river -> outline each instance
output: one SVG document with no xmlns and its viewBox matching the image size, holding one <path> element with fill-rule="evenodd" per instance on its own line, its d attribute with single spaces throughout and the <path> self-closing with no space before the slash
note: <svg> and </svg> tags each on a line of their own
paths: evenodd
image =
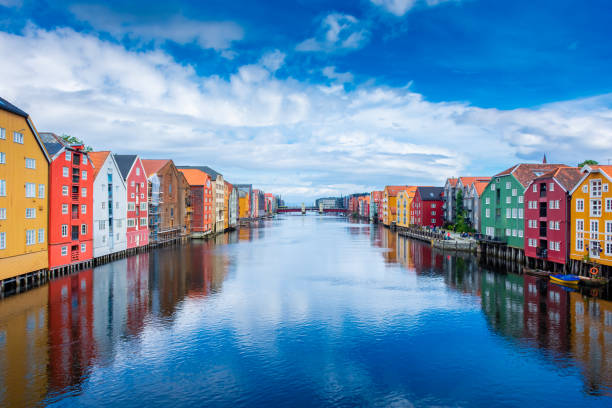
<svg viewBox="0 0 612 408">
<path fill-rule="evenodd" d="M 473 257 L 442 254 L 426 244 L 401 237 L 381 227 L 330 216 L 282 216 L 208 241 L 158 249 L 55 280 L 44 286 L 0 301 L 0 406 L 112 406 L 116 407 L 221 406 L 408 406 L 522 406 L 612 406 L 612 302 L 596 296 L 564 290 L 541 279 L 480 267 Z"/>
</svg>

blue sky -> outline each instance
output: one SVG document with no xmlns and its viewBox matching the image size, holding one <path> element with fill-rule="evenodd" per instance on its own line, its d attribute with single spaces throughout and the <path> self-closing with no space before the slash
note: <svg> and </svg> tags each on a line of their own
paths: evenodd
<svg viewBox="0 0 612 408">
<path fill-rule="evenodd" d="M 233 2 L 211 0 L 204 2 L 55 2 L 16 0 L 0 0 L 0 61 L 22 62 L 0 65 L 0 94 L 29 112 L 40 130 L 74 134 L 100 149 L 139 153 L 144 157 L 170 157 L 182 164 L 207 164 L 220 170 L 232 182 L 251 182 L 296 202 L 322 195 L 367 191 L 389 184 L 441 184 L 447 176 L 492 174 L 518 161 L 538 160 L 545 152 L 550 160 L 572 164 L 586 157 L 605 161 L 612 156 L 612 45 L 612 30 L 607 23 L 612 7 L 607 1 L 370 0 L 338 1 L 304 0 L 297 1 Z"/>
</svg>

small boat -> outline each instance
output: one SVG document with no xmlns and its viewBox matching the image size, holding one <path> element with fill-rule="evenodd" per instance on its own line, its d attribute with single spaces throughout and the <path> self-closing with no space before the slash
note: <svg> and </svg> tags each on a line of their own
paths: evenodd
<svg viewBox="0 0 612 408">
<path fill-rule="evenodd" d="M 562 285 L 565 285 L 573 287 L 577 287 L 581 280 L 577 275 L 563 274 L 553 274 L 551 275 L 550 276 L 550 280 L 555 283 Z"/>
<path fill-rule="evenodd" d="M 533 269 L 525 267 L 522 269 L 524 270 L 524 274 L 541 277 L 547 277 L 551 275 L 551 273 L 549 272 L 538 269 Z"/>
<path fill-rule="evenodd" d="M 604 286 L 608 283 L 608 279 L 600 277 L 590 277 L 580 276 L 580 283 L 584 285 L 584 286 L 593 287 L 597 287 Z"/>
</svg>

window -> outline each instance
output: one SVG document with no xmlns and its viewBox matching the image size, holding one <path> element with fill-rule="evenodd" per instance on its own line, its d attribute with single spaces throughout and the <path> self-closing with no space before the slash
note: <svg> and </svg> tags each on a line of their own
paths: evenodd
<svg viewBox="0 0 612 408">
<path fill-rule="evenodd" d="M 512 196 L 517 196 L 517 189 L 512 189 Z"/>
<path fill-rule="evenodd" d="M 511 218 L 511 208 L 506 208 L 506 217 L 507 219 Z"/>
<path fill-rule="evenodd" d="M 431 224 L 435 224 L 436 220 L 435 222 L 435 219 L 431 219 Z"/>
<path fill-rule="evenodd" d="M 140 168 L 138 167 L 136 167 L 136 175 L 139 176 L 140 174 Z"/>
<path fill-rule="evenodd" d="M 0 232 L 0 249 L 6 249 L 6 232 Z"/>
<path fill-rule="evenodd" d="M 6 180 L 0 180 L 0 196 L 6 196 Z"/>
<path fill-rule="evenodd" d="M 485 216 L 486 218 L 490 218 L 490 210 L 491 209 L 487 208 L 485 210 Z"/>
<path fill-rule="evenodd" d="M 45 185 L 43 184 L 39 184 L 38 187 L 38 198 L 43 199 L 45 198 Z"/>
<path fill-rule="evenodd" d="M 135 197 L 135 193 L 131 193 L 131 197 L 130 198 L 134 199 Z"/>
<path fill-rule="evenodd" d="M 86 187 L 82 187 L 81 191 L 81 195 L 83 198 L 87 197 L 87 189 Z"/>
<path fill-rule="evenodd" d="M 140 185 L 141 188 L 144 188 L 144 182 L 141 182 Z"/>
<path fill-rule="evenodd" d="M 583 193 L 588 193 L 588 185 L 584 184 L 586 185 L 583 185 L 582 189 Z"/>
<path fill-rule="evenodd" d="M 510 182 L 506 182 L 506 189 L 510 189 L 511 187 L 511 183 Z"/>
<path fill-rule="evenodd" d="M 133 202 L 128 202 L 127 205 L 127 211 L 134 211 L 135 209 L 135 203 Z"/>
<path fill-rule="evenodd" d="M 553 209 L 554 207 L 554 200 L 553 202 L 552 200 L 548 202 L 548 207 L 549 209 Z"/>
<path fill-rule="evenodd" d="M 511 196 L 507 196 L 506 198 L 506 202 L 507 204 L 511 204 Z"/>
<path fill-rule="evenodd" d="M 146 226 L 148 222 L 147 218 L 146 217 L 142 217 L 141 219 L 140 217 L 140 225 L 142 226 Z"/>
<path fill-rule="evenodd" d="M 61 256 L 67 256 L 68 252 L 68 248 L 67 246 L 63 246 L 61 249 Z"/>
<path fill-rule="evenodd" d="M 26 245 L 34 245 L 36 242 L 36 230 L 26 230 Z"/>
<path fill-rule="evenodd" d="M 81 247 L 81 253 L 85 253 L 86 251 L 86 245 L 85 243 L 81 243 L 80 249 Z"/>
<path fill-rule="evenodd" d="M 13 135 L 13 141 L 16 143 L 23 144 L 24 142 L 24 137 L 22 133 L 18 132 L 14 132 Z"/>
<path fill-rule="evenodd" d="M 62 169 L 62 173 L 63 177 L 69 177 L 69 171 L 68 167 L 63 167 Z"/>
<path fill-rule="evenodd" d="M 434 216 L 436 215 L 436 212 L 435 211 L 431 211 L 431 215 Z"/>
<path fill-rule="evenodd" d="M 62 237 L 67 237 L 68 235 L 68 226 L 67 224 L 63 224 L 61 227 L 61 231 Z"/>
<path fill-rule="evenodd" d="M 518 211 L 518 217 L 519 219 L 523 219 L 524 217 L 524 212 L 523 208 L 519 208 Z"/>
<path fill-rule="evenodd" d="M 81 224 L 81 235 L 86 235 L 87 233 L 87 224 Z"/>
<path fill-rule="evenodd" d="M 598 217 L 601 216 L 601 200 L 599 199 L 591 199 L 590 202 L 590 215 L 594 217 Z"/>
<path fill-rule="evenodd" d="M 496 187 L 495 188 L 495 184 L 491 184 L 491 190 L 494 191 L 495 191 Z"/>
<path fill-rule="evenodd" d="M 131 187 L 135 187 L 135 182 L 133 179 L 131 182 Z"/>
<path fill-rule="evenodd" d="M 127 227 L 130 228 L 135 227 L 136 220 L 132 218 L 128 218 L 127 221 Z"/>
<path fill-rule="evenodd" d="M 140 196 L 141 199 L 144 199 L 144 193 L 141 193 Z"/>
<path fill-rule="evenodd" d="M 0 208 L 0 220 L 6 220 L 7 218 L 6 212 L 6 208 Z"/>
<path fill-rule="evenodd" d="M 36 217 L 36 209 L 34 208 L 26 208 L 26 219 L 35 219 Z"/>
<path fill-rule="evenodd" d="M 65 152 L 65 160 L 70 161 L 71 159 L 71 151 L 67 150 Z"/>
<path fill-rule="evenodd" d="M 552 191 L 550 192 L 554 191 L 554 184 L 555 184 L 554 182 L 550 182 L 549 185 L 549 191 Z"/>
<path fill-rule="evenodd" d="M 524 230 L 520 229 L 518 231 L 518 237 L 522 238 L 523 236 L 523 231 Z"/>
<path fill-rule="evenodd" d="M 27 169 L 36 169 L 36 160 L 31 158 L 26 158 L 25 161 L 25 165 Z"/>
<path fill-rule="evenodd" d="M 576 202 L 576 211 L 580 212 L 584 211 L 584 200 L 582 199 L 577 199 Z"/>
<path fill-rule="evenodd" d="M 4 152 L 0 152 L 0 164 L 6 164 L 6 154 Z"/>
<path fill-rule="evenodd" d="M 44 243 L 45 241 L 45 230 L 43 229 L 39 229 L 38 232 L 38 243 Z"/>
<path fill-rule="evenodd" d="M 68 196 L 69 194 L 69 190 L 68 186 L 64 186 L 66 185 L 62 186 L 62 195 L 64 196 Z"/>
<path fill-rule="evenodd" d="M 170 195 L 172 192 L 172 185 L 173 184 L 169 183 L 169 186 L 168 191 Z"/>
<path fill-rule="evenodd" d="M 605 201 L 605 211 L 608 212 L 612 211 L 612 198 L 606 198 Z"/>
<path fill-rule="evenodd" d="M 506 234 L 506 236 L 511 236 L 511 229 L 509 228 L 507 228 L 505 232 Z"/>
<path fill-rule="evenodd" d="M 517 208 L 513 208 L 512 211 L 512 218 L 517 218 L 518 214 Z"/>
<path fill-rule="evenodd" d="M 81 212 L 82 214 L 86 214 L 87 206 L 84 204 L 82 204 L 81 207 Z"/>
<path fill-rule="evenodd" d="M 36 184 L 32 183 L 26 183 L 26 198 L 35 198 L 36 196 Z"/>
<path fill-rule="evenodd" d="M 119 207 L 119 202 L 117 202 L 119 201 L 115 202 L 115 208 L 118 209 Z"/>
<path fill-rule="evenodd" d="M 85 165 L 86 165 L 88 161 L 88 157 L 87 155 L 83 155 L 82 158 L 82 164 Z"/>
<path fill-rule="evenodd" d="M 0 128 L 0 139 L 5 140 L 6 140 L 6 133 L 5 128 Z"/>
<path fill-rule="evenodd" d="M 87 180 L 87 171 L 83 170 L 82 173 L 82 180 Z"/>
<path fill-rule="evenodd" d="M 608 185 L 609 184 L 605 183 L 601 186 L 603 186 L 603 192 L 608 192 Z"/>
<path fill-rule="evenodd" d="M 106 207 L 104 200 L 102 203 L 101 201 L 101 208 L 103 209 L 107 208 Z"/>
<path fill-rule="evenodd" d="M 490 197 L 486 197 L 485 200 L 485 204 L 488 204 L 486 205 L 490 204 Z"/>
<path fill-rule="evenodd" d="M 560 230 L 560 223 L 559 221 L 555 221 L 555 230 Z"/>
<path fill-rule="evenodd" d="M 486 235 L 492 237 L 495 235 L 495 231 L 494 227 L 486 227 Z"/>
<path fill-rule="evenodd" d="M 520 195 L 522 196 L 518 196 L 518 203 L 522 204 L 524 201 L 524 196 Z"/>
<path fill-rule="evenodd" d="M 99 230 L 105 230 L 105 220 L 100 220 L 99 223 Z"/>
<path fill-rule="evenodd" d="M 512 231 L 512 236 L 515 237 L 517 236 L 517 231 L 518 230 L 514 229 Z"/>
<path fill-rule="evenodd" d="M 590 181 L 591 192 L 590 197 L 601 197 L 602 189 L 602 183 L 601 179 L 595 179 Z"/>
<path fill-rule="evenodd" d="M 68 204 L 62 204 L 62 214 L 68 214 Z"/>
<path fill-rule="evenodd" d="M 117 219 L 115 223 L 117 228 L 121 228 L 122 226 L 122 221 L 121 219 Z"/>
<path fill-rule="evenodd" d="M 549 241 L 549 248 L 550 250 L 554 250 L 554 243 L 553 241 Z"/>
<path fill-rule="evenodd" d="M 147 211 L 147 203 L 145 202 L 141 202 L 140 205 L 140 210 L 143 211 Z"/>
</svg>

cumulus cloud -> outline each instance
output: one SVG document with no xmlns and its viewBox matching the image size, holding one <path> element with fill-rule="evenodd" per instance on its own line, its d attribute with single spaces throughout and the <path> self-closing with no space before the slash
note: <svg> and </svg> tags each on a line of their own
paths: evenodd
<svg viewBox="0 0 612 408">
<path fill-rule="evenodd" d="M 343 50 L 355 50 L 364 46 L 369 40 L 369 32 L 363 23 L 353 16 L 347 14 L 337 13 L 331 13 L 322 20 L 316 36 L 305 40 L 296 46 L 296 51 L 311 52 L 318 51 L 331 52 Z"/>
<path fill-rule="evenodd" d="M 443 3 L 461 1 L 459 0 L 371 0 L 372 3 L 383 8 L 387 11 L 397 16 L 402 16 L 416 6 L 420 4 L 426 7 L 433 7 Z"/>
<path fill-rule="evenodd" d="M 350 72 L 341 73 L 336 71 L 336 67 L 332 66 L 327 67 L 323 68 L 322 72 L 324 76 L 340 84 L 349 83 L 353 82 L 354 78 Z"/>
<path fill-rule="evenodd" d="M 206 164 L 218 169 L 233 183 L 251 182 L 267 191 L 283 194 L 290 202 L 308 201 L 316 196 L 365 191 L 388 184 L 415 183 L 442 185 L 445 177 L 466 174 L 492 174 L 519 161 L 540 159 L 545 152 L 551 161 L 573 164 L 585 158 L 607 160 L 601 153 L 612 149 L 612 94 L 581 100 L 562 102 L 531 109 L 500 110 L 480 108 L 457 102 L 433 103 L 406 87 L 394 88 L 369 84 L 355 86 L 348 90 L 341 86 L 313 84 L 291 78 L 279 79 L 275 75 L 286 57 L 279 50 L 264 54 L 257 63 L 241 66 L 227 78 L 198 75 L 192 67 L 180 64 L 162 50 L 129 51 L 119 44 L 64 28 L 51 31 L 29 26 L 22 34 L 0 33 L 0 59 L 21 61 L 19 70 L 8 64 L 0 64 L 0 95 L 30 113 L 39 131 L 73 134 L 97 149 L 111 149 L 118 153 L 136 153 L 147 158 L 173 158 L 179 164 Z M 344 75 L 328 68 L 329 75 Z"/>
<path fill-rule="evenodd" d="M 180 15 L 176 15 L 169 18 L 148 18 L 126 14 L 117 13 L 103 6 L 78 4 L 71 7 L 71 12 L 80 20 L 88 23 L 96 30 L 106 32 L 120 39 L 125 37 L 147 41 L 161 42 L 170 40 L 180 44 L 195 43 L 201 47 L 207 49 L 223 50 L 222 55 L 230 60 L 236 54 L 227 50 L 234 41 L 241 40 L 244 35 L 243 30 L 237 23 L 222 21 L 202 21 L 192 20 Z"/>
</svg>

